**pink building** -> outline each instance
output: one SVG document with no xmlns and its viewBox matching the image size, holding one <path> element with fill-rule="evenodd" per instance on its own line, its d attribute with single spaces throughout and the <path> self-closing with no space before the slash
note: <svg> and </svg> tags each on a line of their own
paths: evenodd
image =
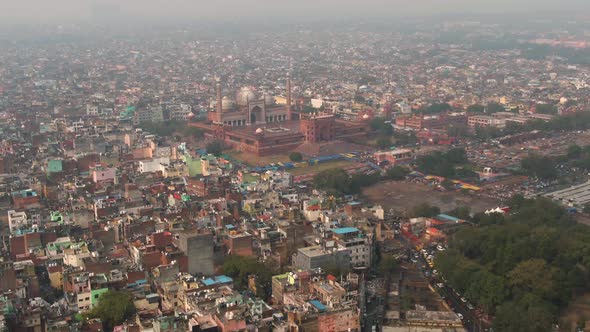
<svg viewBox="0 0 590 332">
<path fill-rule="evenodd" d="M 92 177 L 93 182 L 96 183 L 101 183 L 110 182 L 115 183 L 117 182 L 116 175 L 116 169 L 114 168 L 109 168 L 102 165 L 95 165 L 94 167 L 90 167 L 90 173 Z"/>
<path fill-rule="evenodd" d="M 413 153 L 412 150 L 406 149 L 397 149 L 390 151 L 381 151 L 374 154 L 375 159 L 379 163 L 386 161 L 392 166 L 397 164 L 411 161 L 413 157 Z"/>
</svg>

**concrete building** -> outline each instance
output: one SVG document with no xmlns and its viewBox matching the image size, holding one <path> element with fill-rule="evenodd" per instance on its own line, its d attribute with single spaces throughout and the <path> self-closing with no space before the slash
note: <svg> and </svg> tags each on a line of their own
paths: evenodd
<svg viewBox="0 0 590 332">
<path fill-rule="evenodd" d="M 186 231 L 178 234 L 176 239 L 177 245 L 186 255 L 188 258 L 188 272 L 193 275 L 199 274 L 210 275 L 214 275 L 214 254 L 213 249 L 214 245 L 213 236 L 211 233 L 202 233 L 195 231 Z"/>
<path fill-rule="evenodd" d="M 20 229 L 29 225 L 28 219 L 26 213 L 23 211 L 8 210 L 8 220 L 10 233 L 14 233 L 16 230 Z"/>
<path fill-rule="evenodd" d="M 376 152 L 374 156 L 379 163 L 386 161 L 392 166 L 400 163 L 404 163 L 408 162 L 412 160 L 414 154 L 412 150 L 406 149 L 398 149 L 390 151 L 384 151 Z"/>
<path fill-rule="evenodd" d="M 116 172 L 116 168 L 111 168 L 100 165 L 96 165 L 95 167 L 91 167 L 90 171 L 92 176 L 92 179 L 94 183 L 100 183 L 111 182 L 116 184 L 117 182 Z"/>
<path fill-rule="evenodd" d="M 371 264 L 371 244 L 368 237 L 361 233 L 357 228 L 351 227 L 345 227 L 332 230 L 333 234 L 333 238 L 339 250 L 345 250 L 349 251 L 350 263 L 352 266 L 359 267 L 369 267 Z"/>
<path fill-rule="evenodd" d="M 315 269 L 320 268 L 325 269 L 334 266 L 338 266 L 349 267 L 351 262 L 350 251 L 348 250 L 342 250 L 335 247 L 330 248 L 326 248 L 318 245 L 304 248 L 299 248 L 293 257 L 293 264 L 295 268 L 305 270 Z"/>
<path fill-rule="evenodd" d="M 472 128 L 481 127 L 494 127 L 501 128 L 505 127 L 506 122 L 506 118 L 497 118 L 492 116 L 484 115 L 472 115 L 474 116 L 469 116 L 468 121 L 468 126 Z"/>
<path fill-rule="evenodd" d="M 138 171 L 141 173 L 155 172 L 159 171 L 163 171 L 166 166 L 170 163 L 170 159 L 166 157 L 162 157 L 160 158 L 156 158 L 148 160 L 143 160 L 138 162 Z"/>
<path fill-rule="evenodd" d="M 163 109 L 162 107 L 158 105 L 159 106 L 152 106 L 145 108 L 140 109 L 137 113 L 136 111 L 137 120 L 139 123 L 146 122 L 162 122 L 164 119 Z"/>
</svg>

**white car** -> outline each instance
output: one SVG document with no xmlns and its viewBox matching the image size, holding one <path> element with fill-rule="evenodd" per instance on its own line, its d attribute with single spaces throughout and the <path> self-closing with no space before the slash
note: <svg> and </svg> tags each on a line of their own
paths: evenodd
<svg viewBox="0 0 590 332">
<path fill-rule="evenodd" d="M 463 315 L 461 313 L 457 313 L 457 315 L 462 321 L 464 319 Z"/>
</svg>

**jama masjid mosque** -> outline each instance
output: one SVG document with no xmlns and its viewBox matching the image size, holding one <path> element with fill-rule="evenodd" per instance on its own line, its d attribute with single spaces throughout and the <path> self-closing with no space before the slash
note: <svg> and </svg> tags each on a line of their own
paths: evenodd
<svg viewBox="0 0 590 332">
<path fill-rule="evenodd" d="M 255 125 L 263 125 L 269 123 L 285 122 L 291 119 L 291 85 L 290 78 L 288 76 L 286 86 L 287 93 L 286 100 L 286 105 L 277 105 L 274 98 L 270 95 L 266 94 L 259 95 L 254 88 L 248 87 L 242 87 L 237 93 L 235 99 L 222 95 L 221 83 L 217 82 L 216 87 L 216 100 L 212 102 L 212 108 L 216 112 L 209 112 L 208 118 L 215 124 L 236 127 Z"/>
<path fill-rule="evenodd" d="M 258 93 L 254 88 L 244 87 L 238 90 L 234 98 L 222 95 L 221 83 L 217 81 L 215 100 L 212 100 L 207 122 L 193 122 L 189 124 L 202 129 L 210 139 L 222 140 L 227 145 L 237 150 L 255 154 L 260 156 L 277 154 L 299 149 L 311 155 L 319 153 L 321 145 L 367 135 L 369 117 L 364 115 L 355 120 L 344 120 L 337 118 L 335 114 L 327 112 L 313 113 L 303 113 L 293 109 L 290 76 L 287 76 L 285 104 L 278 104 L 271 95 Z"/>
</svg>

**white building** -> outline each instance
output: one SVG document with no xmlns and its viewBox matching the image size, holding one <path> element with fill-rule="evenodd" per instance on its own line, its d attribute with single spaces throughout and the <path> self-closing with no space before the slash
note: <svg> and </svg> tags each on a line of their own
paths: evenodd
<svg viewBox="0 0 590 332">
<path fill-rule="evenodd" d="M 27 216 L 25 212 L 24 211 L 20 211 L 18 212 L 14 210 L 9 210 L 8 213 L 8 220 L 10 233 L 14 233 L 15 231 L 19 229 L 24 228 L 29 225 L 29 221 Z"/>
<path fill-rule="evenodd" d="M 148 160 L 143 160 L 138 162 L 138 171 L 141 173 L 148 173 L 152 172 L 163 171 L 166 166 L 170 164 L 170 158 L 166 157 L 159 157 L 161 158 L 156 158 Z"/>
<path fill-rule="evenodd" d="M 334 238 L 339 249 L 349 251 L 351 264 L 354 267 L 369 267 L 371 264 L 371 241 L 367 236 L 354 227 L 345 227 L 343 228 L 337 228 L 332 230 Z"/>
</svg>

